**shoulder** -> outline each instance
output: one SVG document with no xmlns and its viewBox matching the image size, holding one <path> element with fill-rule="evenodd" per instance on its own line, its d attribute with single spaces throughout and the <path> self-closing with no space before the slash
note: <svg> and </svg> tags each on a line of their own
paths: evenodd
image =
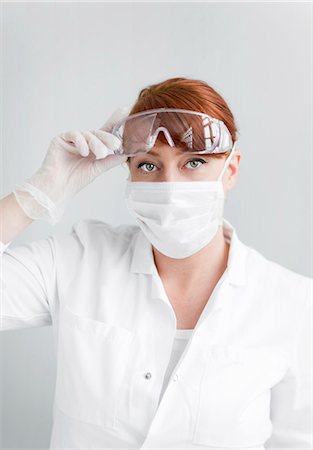
<svg viewBox="0 0 313 450">
<path fill-rule="evenodd" d="M 140 229 L 138 225 L 126 224 L 115 226 L 103 221 L 92 219 L 83 219 L 73 224 L 69 233 L 63 234 L 58 237 L 54 236 L 55 244 L 58 248 L 59 252 L 66 253 L 73 255 L 81 256 L 101 254 L 105 253 L 106 255 L 116 253 L 121 254 L 128 248 Z"/>
<path fill-rule="evenodd" d="M 307 276 L 288 268 L 281 264 L 266 257 L 253 247 L 246 246 L 248 251 L 247 262 L 247 269 L 251 279 L 258 282 L 263 292 L 271 296 L 275 295 L 286 304 L 289 299 L 294 302 L 295 300 L 307 303 L 313 301 L 312 298 L 313 278 Z"/>
<path fill-rule="evenodd" d="M 85 219 L 72 224 L 72 231 L 77 237 L 82 245 L 92 248 L 101 246 L 112 247 L 112 249 L 122 249 L 127 248 L 139 230 L 139 226 L 130 224 L 124 224 L 116 226 L 99 220 L 91 219 Z"/>
<path fill-rule="evenodd" d="M 108 238 L 118 240 L 126 240 L 130 238 L 139 231 L 139 226 L 130 224 L 124 224 L 116 226 L 99 220 L 93 219 L 85 219 L 74 223 L 72 226 L 72 230 L 79 238 L 84 239 L 106 239 Z"/>
</svg>

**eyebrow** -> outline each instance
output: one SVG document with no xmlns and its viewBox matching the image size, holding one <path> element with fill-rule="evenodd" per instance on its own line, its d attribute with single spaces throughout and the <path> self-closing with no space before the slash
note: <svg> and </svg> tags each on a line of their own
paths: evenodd
<svg viewBox="0 0 313 450">
<path fill-rule="evenodd" d="M 159 156 L 159 154 L 155 152 L 153 150 L 146 153 L 146 155 L 148 155 Z M 144 155 L 145 154 L 141 155 L 144 156 Z"/>
</svg>

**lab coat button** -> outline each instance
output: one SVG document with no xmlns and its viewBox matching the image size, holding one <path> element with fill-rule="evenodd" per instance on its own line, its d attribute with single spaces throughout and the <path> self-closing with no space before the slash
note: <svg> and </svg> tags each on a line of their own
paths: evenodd
<svg viewBox="0 0 313 450">
<path fill-rule="evenodd" d="M 176 373 L 172 379 L 173 381 L 177 381 L 178 380 L 178 376 Z"/>
<path fill-rule="evenodd" d="M 145 374 L 145 378 L 148 379 L 152 378 L 150 377 L 152 376 L 150 372 L 148 372 Z"/>
</svg>

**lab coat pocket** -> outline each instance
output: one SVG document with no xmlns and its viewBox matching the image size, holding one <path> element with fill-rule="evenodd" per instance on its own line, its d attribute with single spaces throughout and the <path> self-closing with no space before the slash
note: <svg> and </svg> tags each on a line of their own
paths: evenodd
<svg viewBox="0 0 313 450">
<path fill-rule="evenodd" d="M 135 333 L 117 324 L 99 321 L 78 315 L 73 312 L 65 305 L 60 316 L 58 359 L 58 367 L 56 387 L 56 404 L 65 414 L 82 421 L 101 426 L 114 428 L 114 424 L 119 393 L 125 374 Z"/>
<path fill-rule="evenodd" d="M 261 347 L 251 348 L 231 346 L 221 346 L 208 349 L 208 355 L 200 386 L 193 437 L 193 444 L 232 448 L 245 448 L 261 446 L 271 433 L 271 422 L 269 417 L 270 403 L 270 388 L 282 378 L 287 366 L 286 360 L 281 353 L 270 347 Z"/>
</svg>

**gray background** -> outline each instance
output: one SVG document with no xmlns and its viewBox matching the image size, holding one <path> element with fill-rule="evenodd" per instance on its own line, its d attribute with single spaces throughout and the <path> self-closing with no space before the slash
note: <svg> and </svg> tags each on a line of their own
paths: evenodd
<svg viewBox="0 0 313 450">
<path fill-rule="evenodd" d="M 290 269 L 312 277 L 312 56 L 312 3 L 57 3 L 6 3 L 2 5 L 2 72 L 3 76 L 2 135 L 2 196 L 9 194 L 16 184 L 30 176 L 39 168 L 53 136 L 69 129 L 85 130 L 100 127 L 117 107 L 133 104 L 140 90 L 150 84 L 178 76 L 205 80 L 223 95 L 235 115 L 240 133 L 238 148 L 242 154 L 238 183 L 229 195 L 225 208 L 225 217 L 235 226 L 240 239 L 266 256 Z M 55 370 L 51 327 L 1 332 L 2 389 L 1 448 L 47 448 L 50 439 Z M 12 245 L 70 231 L 72 223 L 84 218 L 99 219 L 113 224 L 134 223 L 124 204 L 124 186 L 129 170 L 120 166 L 102 175 L 75 197 L 61 222 L 53 227 L 44 222 L 35 222 L 18 237 Z"/>
</svg>

